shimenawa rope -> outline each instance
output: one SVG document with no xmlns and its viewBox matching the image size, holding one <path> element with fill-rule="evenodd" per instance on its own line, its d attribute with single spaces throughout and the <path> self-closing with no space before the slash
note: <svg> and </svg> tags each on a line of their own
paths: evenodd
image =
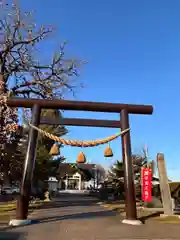
<svg viewBox="0 0 180 240">
<path fill-rule="evenodd" d="M 64 145 L 66 145 L 78 147 L 92 147 L 100 145 L 105 144 L 113 140 L 126 133 L 131 129 L 129 128 L 124 130 L 119 133 L 108 137 L 103 139 L 97 140 L 82 141 L 78 140 L 70 140 L 59 137 L 45 131 L 35 126 L 30 123 L 29 122 L 29 126 L 33 128 L 39 132 L 41 134 L 55 141 L 55 142 L 59 142 Z"/>
<path fill-rule="evenodd" d="M 60 142 L 61 144 L 78 147 L 92 147 L 108 143 L 109 142 L 114 140 L 120 136 L 126 133 L 130 130 L 130 128 L 126 129 L 119 133 L 108 137 L 103 139 L 97 140 L 82 141 L 78 140 L 69 140 L 62 138 L 59 137 L 45 131 L 29 123 L 29 125 L 43 135 L 57 142 Z M 18 126 L 18 125 L 14 123 L 12 124 L 7 124 L 6 126 L 6 130 L 9 131 L 14 132 L 17 130 Z M 7 97 L 7 96 L 1 96 L 0 99 L 0 105 L 5 105 L 6 107 Z"/>
</svg>

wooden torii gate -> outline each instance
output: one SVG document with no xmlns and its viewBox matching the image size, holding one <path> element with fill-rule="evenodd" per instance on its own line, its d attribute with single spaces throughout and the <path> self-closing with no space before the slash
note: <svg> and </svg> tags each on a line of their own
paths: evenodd
<svg viewBox="0 0 180 240">
<path fill-rule="evenodd" d="M 121 132 L 122 131 L 129 128 L 129 114 L 142 114 L 151 115 L 153 112 L 153 106 L 149 105 L 141 105 L 125 104 L 111 103 L 95 102 L 77 101 L 59 100 L 55 99 L 51 100 L 33 99 L 9 98 L 7 101 L 7 105 L 10 107 L 15 107 L 32 108 L 32 115 L 31 124 L 38 127 L 40 123 L 48 123 L 44 120 L 40 121 L 41 109 L 58 109 L 63 110 L 86 111 L 98 112 L 119 113 L 120 115 L 120 121 L 101 120 L 89 119 L 62 119 L 61 125 L 85 126 L 108 127 L 121 128 Z M 16 225 L 26 224 L 30 222 L 27 220 L 29 200 L 31 191 L 31 185 L 36 155 L 37 139 L 38 133 L 34 128 L 30 128 L 28 144 L 26 157 L 25 162 L 22 182 L 20 194 L 20 198 L 17 205 L 17 210 L 16 219 L 12 220 L 10 224 Z M 132 163 L 131 154 L 131 147 L 130 132 L 128 131 L 127 133 L 121 136 L 122 142 L 122 155 L 124 166 L 124 177 L 126 208 L 126 219 L 123 220 L 124 223 L 135 225 L 141 223 L 137 219 L 135 191 Z M 48 124 L 52 124 L 49 121 Z"/>
</svg>

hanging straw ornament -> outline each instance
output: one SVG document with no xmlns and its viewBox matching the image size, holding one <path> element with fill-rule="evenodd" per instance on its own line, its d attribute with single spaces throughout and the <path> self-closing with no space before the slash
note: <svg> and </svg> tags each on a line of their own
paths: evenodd
<svg viewBox="0 0 180 240">
<path fill-rule="evenodd" d="M 57 144 L 53 144 L 53 145 L 50 150 L 49 155 L 54 156 L 60 155 L 59 145 Z"/>
<path fill-rule="evenodd" d="M 85 163 L 86 161 L 86 157 L 84 153 L 82 152 L 81 151 L 78 155 L 76 162 L 77 163 Z"/>
<path fill-rule="evenodd" d="M 111 148 L 109 147 L 111 146 L 107 146 L 104 151 L 104 157 L 113 157 L 113 152 Z"/>
</svg>

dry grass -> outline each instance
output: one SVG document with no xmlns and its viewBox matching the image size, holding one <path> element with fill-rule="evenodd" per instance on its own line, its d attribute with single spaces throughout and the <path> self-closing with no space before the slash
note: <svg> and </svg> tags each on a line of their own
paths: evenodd
<svg viewBox="0 0 180 240">
<path fill-rule="evenodd" d="M 159 216 L 163 213 L 162 211 L 158 211 L 151 209 L 149 209 L 137 208 L 137 214 L 139 219 L 143 222 L 147 221 L 148 220 L 152 220 L 157 221 L 161 223 L 169 223 L 180 224 L 180 216 L 171 216 L 165 217 Z M 113 210 L 118 211 L 121 216 L 125 216 L 125 204 L 123 203 L 113 203 L 109 204 L 104 204 L 103 206 L 106 208 Z M 137 207 L 141 206 L 141 203 L 137 203 Z"/>
<path fill-rule="evenodd" d="M 12 202 L 5 203 L 0 205 L 0 214 L 3 212 L 16 210 L 16 201 L 12 201 Z M 33 208 L 40 206 L 43 202 L 44 204 L 44 201 L 39 200 L 33 203 L 30 203 L 29 206 L 30 209 Z"/>
<path fill-rule="evenodd" d="M 173 223 L 180 224 L 180 217 L 179 219 L 180 216 L 175 216 L 177 215 L 174 216 L 160 217 L 157 219 L 159 222 L 164 223 Z"/>
<path fill-rule="evenodd" d="M 125 203 L 119 202 L 114 202 L 116 203 L 103 204 L 104 207 L 112 210 L 124 209 L 125 207 Z M 143 204 L 139 202 L 135 204 L 137 205 L 136 206 L 138 207 L 142 205 Z"/>
<path fill-rule="evenodd" d="M 158 219 L 158 218 L 162 212 L 153 210 L 152 209 L 150 210 L 146 209 L 145 211 L 143 208 L 137 208 L 137 213 L 139 219 L 144 222 L 144 221 L 152 219 Z M 121 216 L 125 216 L 125 204 L 123 203 L 112 203 L 110 204 L 105 204 L 103 205 L 104 207 L 109 209 L 114 210 L 120 213 Z M 137 207 L 141 206 L 141 203 L 136 203 L 136 205 Z"/>
<path fill-rule="evenodd" d="M 15 215 L 16 205 L 16 201 L 12 201 L 14 202 L 10 202 L 3 204 L 0 205 L 0 224 L 5 224 L 9 222 L 11 218 L 12 219 Z M 31 203 L 29 206 L 29 213 L 30 213 L 34 210 L 38 208 L 44 204 L 44 201 L 36 201 L 35 203 Z"/>
</svg>

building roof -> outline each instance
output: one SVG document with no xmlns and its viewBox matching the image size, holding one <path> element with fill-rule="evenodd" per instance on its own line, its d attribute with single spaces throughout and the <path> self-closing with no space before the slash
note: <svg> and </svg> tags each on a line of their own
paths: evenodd
<svg viewBox="0 0 180 240">
<path fill-rule="evenodd" d="M 90 179 L 94 177 L 94 166 L 96 165 L 92 164 L 81 164 L 83 163 L 75 165 L 72 163 L 61 163 L 60 162 L 59 167 L 57 171 L 57 177 L 62 178 L 63 178 L 67 175 L 72 175 L 76 173 L 77 172 L 81 174 L 81 176 L 85 178 L 90 180 Z"/>
<path fill-rule="evenodd" d="M 176 194 L 177 195 L 178 192 L 180 192 L 180 182 L 168 182 L 169 184 L 171 195 L 173 198 Z M 156 189 L 160 192 L 160 184 L 157 184 L 153 187 Z"/>
</svg>

